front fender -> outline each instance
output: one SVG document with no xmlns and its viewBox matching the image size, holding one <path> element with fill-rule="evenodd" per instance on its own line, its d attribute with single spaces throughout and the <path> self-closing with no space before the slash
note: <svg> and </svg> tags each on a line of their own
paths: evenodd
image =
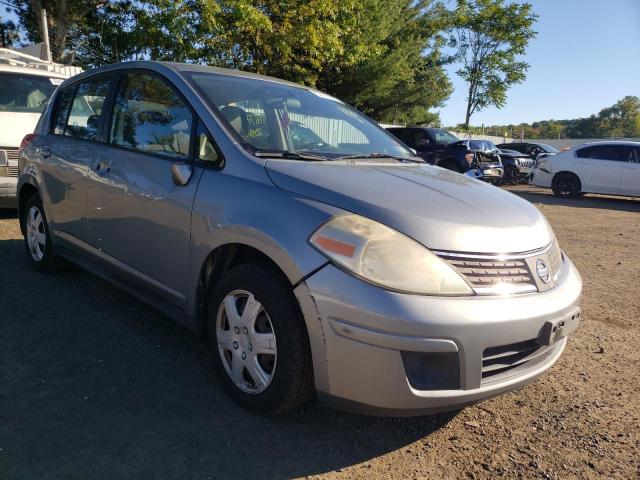
<svg viewBox="0 0 640 480">
<path fill-rule="evenodd" d="M 236 176 L 213 170 L 207 170 L 200 181 L 193 208 L 191 228 L 191 244 L 188 304 L 189 313 L 196 316 L 199 274 L 212 251 L 223 245 L 240 244 L 252 247 L 269 257 L 284 273 L 293 286 L 308 274 L 327 262 L 327 258 L 314 249 L 308 242 L 310 235 L 333 216 L 345 213 L 340 209 L 312 200 L 303 198 L 275 187 L 268 179 L 261 181 L 254 178 Z"/>
</svg>

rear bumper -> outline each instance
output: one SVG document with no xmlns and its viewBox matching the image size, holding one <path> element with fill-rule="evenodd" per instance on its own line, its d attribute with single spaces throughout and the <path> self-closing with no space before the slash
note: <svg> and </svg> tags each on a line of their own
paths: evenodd
<svg viewBox="0 0 640 480">
<path fill-rule="evenodd" d="M 10 177 L 0 176 L 0 208 L 15 208 L 17 204 L 16 201 L 16 196 L 18 179 L 15 177 Z"/>
<path fill-rule="evenodd" d="M 565 347 L 567 339 L 563 337 L 549 345 L 540 345 L 513 367 L 501 368 L 500 359 L 492 365 L 488 352 L 508 350 L 513 345 L 529 345 L 542 336 L 546 325 L 566 320 L 574 326 L 578 324 L 581 280 L 573 265 L 567 258 L 561 279 L 555 288 L 546 292 L 505 297 L 485 297 L 447 298 L 400 294 L 386 291 L 362 281 L 330 265 L 319 271 L 296 289 L 310 332 L 318 394 L 342 408 L 381 415 L 416 415 L 456 409 L 517 388 L 532 381 L 555 363 Z"/>
</svg>

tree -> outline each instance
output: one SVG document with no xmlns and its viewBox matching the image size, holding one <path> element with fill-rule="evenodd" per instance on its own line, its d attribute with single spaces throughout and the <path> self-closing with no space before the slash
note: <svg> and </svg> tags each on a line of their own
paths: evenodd
<svg viewBox="0 0 640 480">
<path fill-rule="evenodd" d="M 0 16 L 0 47 L 5 48 L 11 47 L 20 41 L 20 35 L 14 22 L 10 20 L 3 20 Z"/>
<path fill-rule="evenodd" d="M 47 12 L 47 24 L 53 61 L 72 63 L 74 52 L 68 48 L 73 39 L 79 35 L 79 27 L 85 24 L 95 10 L 105 3 L 105 0 L 9 0 L 20 20 L 20 24 L 26 32 L 28 40 L 35 43 L 44 41 L 44 29 L 41 12 L 44 8 Z"/>
<path fill-rule="evenodd" d="M 457 48 L 457 57 L 463 66 L 456 73 L 468 83 L 467 104 L 464 126 L 468 127 L 472 114 L 490 105 L 500 108 L 504 106 L 508 89 L 515 84 L 520 83 L 526 78 L 527 62 L 517 60 L 524 53 L 529 42 L 537 33 L 532 29 L 537 17 L 532 12 L 530 4 L 504 4 L 504 0 L 458 0 L 454 16 L 454 32 L 450 43 Z"/>
<path fill-rule="evenodd" d="M 373 0 L 367 0 L 363 5 L 358 24 L 359 35 L 367 45 L 367 56 L 352 65 L 340 68 L 333 67 L 320 79 L 319 86 L 356 107 L 380 121 L 391 123 L 417 124 L 421 123 L 434 124 L 440 123 L 437 114 L 430 112 L 430 108 L 441 105 L 451 92 L 451 84 L 443 68 L 446 59 L 441 54 L 440 49 L 445 42 L 443 34 L 449 22 L 448 13 L 441 4 L 427 0 L 413 1 L 409 0 L 392 2 Z"/>
</svg>

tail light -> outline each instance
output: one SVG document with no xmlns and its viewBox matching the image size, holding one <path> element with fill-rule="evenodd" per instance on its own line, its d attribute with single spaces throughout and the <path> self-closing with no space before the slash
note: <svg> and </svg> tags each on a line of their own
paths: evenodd
<svg viewBox="0 0 640 480">
<path fill-rule="evenodd" d="M 25 136 L 22 140 L 19 149 L 19 151 L 21 151 L 25 148 L 32 142 L 36 139 L 37 135 L 38 134 L 32 133 L 26 135 Z"/>
</svg>

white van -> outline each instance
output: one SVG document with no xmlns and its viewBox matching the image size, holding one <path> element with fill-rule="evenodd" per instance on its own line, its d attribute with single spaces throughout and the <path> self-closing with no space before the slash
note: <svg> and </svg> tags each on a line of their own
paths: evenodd
<svg viewBox="0 0 640 480">
<path fill-rule="evenodd" d="M 0 48 L 0 208 L 15 208 L 18 171 L 18 153 L 21 141 L 28 134 L 33 132 L 48 99 L 63 80 L 82 71 L 79 67 L 68 66 L 52 63 L 6 48 Z"/>
</svg>

